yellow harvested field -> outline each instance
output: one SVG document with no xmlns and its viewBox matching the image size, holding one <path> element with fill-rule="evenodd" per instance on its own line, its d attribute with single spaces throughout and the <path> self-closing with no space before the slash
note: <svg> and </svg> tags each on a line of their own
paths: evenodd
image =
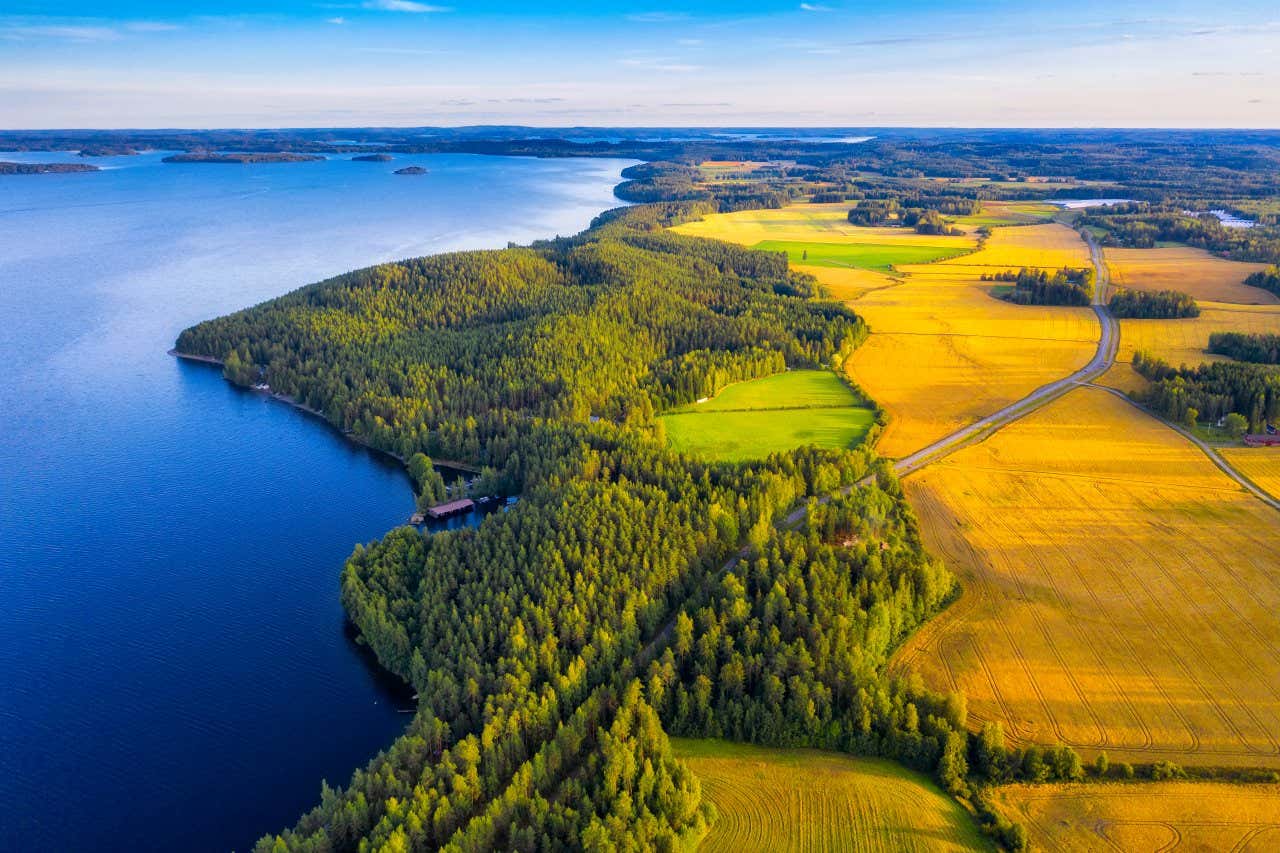
<svg viewBox="0 0 1280 853">
<path fill-rule="evenodd" d="M 1273 447 L 1239 448 L 1224 448 L 1219 451 L 1230 464 L 1261 488 L 1280 500 L 1280 448 Z"/>
<path fill-rule="evenodd" d="M 815 850 L 906 851 L 968 851 L 992 849 L 970 816 L 928 778 L 887 760 L 862 758 L 810 749 L 775 749 L 721 741 L 672 739 L 673 750 L 700 779 L 704 796 L 716 807 L 717 817 L 698 849 L 706 851 L 806 851 Z"/>
<path fill-rule="evenodd" d="M 1209 354 L 1206 350 L 1211 333 L 1231 331 L 1246 333 L 1280 333 L 1280 305 L 1251 306 L 1211 302 L 1200 302 L 1201 313 L 1199 317 L 1174 320 L 1137 320 L 1125 319 L 1120 321 L 1121 337 L 1117 360 L 1130 363 L 1135 350 L 1144 350 L 1154 354 L 1176 367 L 1182 364 L 1193 365 L 1206 362 L 1231 360 L 1224 356 Z"/>
<path fill-rule="evenodd" d="M 872 334 L 846 364 L 851 377 L 890 413 L 890 420 L 877 447 L 885 456 L 902 457 L 1086 365 L 1093 355 L 1100 332 L 1095 315 L 1087 308 L 1013 305 L 990 295 L 991 283 L 979 280 L 981 273 L 1053 260 L 1089 263 L 1087 248 L 1074 231 L 1059 225 L 998 228 L 982 251 L 966 257 L 925 265 L 903 267 L 906 276 L 898 286 L 869 292 L 851 304 L 869 323 Z"/>
<path fill-rule="evenodd" d="M 751 247 L 763 241 L 858 243 L 880 245 L 924 245 L 968 249 L 975 245 L 975 240 L 967 236 L 922 236 L 909 229 L 890 227 L 867 228 L 852 225 L 846 220 L 851 203 L 815 204 L 802 203 L 771 210 L 755 210 L 709 215 L 700 220 L 675 226 L 672 230 L 685 234 L 723 240 Z"/>
<path fill-rule="evenodd" d="M 981 252 L 940 262 L 936 266 L 945 266 L 955 269 L 962 269 L 975 275 L 1025 267 L 1031 268 L 1058 269 L 1064 267 L 1083 268 L 1092 266 L 1087 246 L 1076 231 L 1060 223 L 1049 224 L 996 229 Z"/>
<path fill-rule="evenodd" d="M 869 291 L 898 284 L 899 279 L 880 271 L 854 268 L 822 267 L 799 264 L 792 264 L 793 269 L 811 274 L 825 287 L 829 298 L 844 301 L 850 301 L 858 298 Z"/>
<path fill-rule="evenodd" d="M 1280 786 L 1183 781 L 1179 782 L 1014 786 L 997 789 L 993 800 L 1007 818 L 1025 824 L 1031 849 L 1050 851 L 1167 851 L 1172 850 L 1262 852 L 1280 849 Z"/>
<path fill-rule="evenodd" d="M 812 266 L 797 267 L 815 275 L 835 298 L 846 299 L 868 322 L 873 334 L 845 365 L 852 378 L 890 413 L 890 420 L 877 445 L 885 456 L 901 457 L 1086 365 L 1094 352 L 1100 331 L 1094 313 L 1086 308 L 1014 305 L 991 296 L 992 283 L 980 281 L 980 275 L 1024 267 L 1089 266 L 1089 249 L 1072 228 L 1059 224 L 997 228 L 981 251 L 929 264 L 898 265 L 896 276 L 868 270 Z M 799 204 L 781 209 L 718 214 L 676 227 L 679 232 L 753 245 L 763 241 L 844 242 L 877 245 L 937 245 L 940 241 L 972 246 L 968 237 L 925 237 L 900 228 L 859 228 L 846 222 L 847 205 Z"/>
<path fill-rule="evenodd" d="M 1126 249 L 1107 248 L 1104 254 L 1113 283 L 1124 288 L 1143 291 L 1174 290 L 1186 293 L 1199 301 L 1269 305 L 1280 304 L 1280 298 L 1262 289 L 1243 285 L 1243 279 L 1252 273 L 1266 268 L 1266 264 L 1244 263 L 1222 259 L 1203 250 L 1189 247 Z"/>
<path fill-rule="evenodd" d="M 965 591 L 958 602 L 909 640 L 894 658 L 896 671 L 918 670 L 930 686 L 966 693 L 971 725 L 1000 720 L 1012 743 L 1069 744 L 1089 758 L 1104 748 L 1114 761 L 1280 767 L 1280 515 L 1240 489 L 1187 440 L 1127 402 L 1101 389 L 1080 388 L 980 443 L 925 469 L 905 482 L 927 545 L 960 575 Z"/>
</svg>

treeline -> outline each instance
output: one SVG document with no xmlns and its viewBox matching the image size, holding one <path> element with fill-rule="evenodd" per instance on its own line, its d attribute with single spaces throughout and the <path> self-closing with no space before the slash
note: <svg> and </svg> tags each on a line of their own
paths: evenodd
<svg viewBox="0 0 1280 853">
<path fill-rule="evenodd" d="M 1151 248 L 1162 242 L 1179 242 L 1215 253 L 1234 260 L 1273 263 L 1280 263 L 1280 230 L 1273 227 L 1227 228 L 1212 214 L 1193 215 L 1184 212 L 1176 206 L 1139 203 L 1124 203 L 1087 210 L 1077 221 L 1077 226 L 1103 229 L 1107 233 L 1100 239 L 1103 245 L 1136 248 Z"/>
<path fill-rule="evenodd" d="M 846 215 L 851 224 L 862 226 L 874 226 L 897 225 L 914 228 L 917 233 L 933 235 L 961 235 L 965 232 L 946 221 L 939 206 L 964 214 L 980 211 L 980 204 L 974 200 L 956 199 L 934 202 L 938 207 L 922 207 L 895 197 L 890 198 L 866 199 L 858 202 Z"/>
<path fill-rule="evenodd" d="M 1243 284 L 1263 289 L 1280 296 L 1280 266 L 1273 266 L 1268 269 L 1253 273 L 1246 277 Z"/>
<path fill-rule="evenodd" d="M 1135 353 L 1132 364 L 1135 370 L 1151 382 L 1149 389 L 1135 394 L 1139 400 L 1165 418 L 1176 422 L 1215 421 L 1235 415 L 1242 419 L 1243 431 L 1262 432 L 1266 426 L 1280 418 L 1280 372 L 1263 365 L 1228 362 L 1218 362 L 1189 367 L 1175 368 L 1150 354 L 1139 351 Z"/>
<path fill-rule="evenodd" d="M 1092 300 L 1094 272 L 1091 268 L 1074 269 L 1065 267 L 1050 274 L 1047 270 L 1024 268 L 1016 272 L 1012 271 L 982 275 L 981 280 L 1012 283 L 1013 287 L 1006 293 L 1001 294 L 1001 298 L 1021 305 L 1051 305 L 1088 306 Z"/>
<path fill-rule="evenodd" d="M 1216 332 L 1210 335 L 1208 349 L 1210 353 L 1225 355 L 1237 361 L 1271 365 L 1280 364 L 1280 335 L 1262 333 Z"/>
<path fill-rule="evenodd" d="M 1169 290 L 1150 292 L 1123 289 L 1119 289 L 1111 297 L 1108 304 L 1109 309 L 1115 317 L 1123 319 L 1178 319 L 1199 317 L 1200 308 L 1191 296 L 1181 292 Z"/>
</svg>

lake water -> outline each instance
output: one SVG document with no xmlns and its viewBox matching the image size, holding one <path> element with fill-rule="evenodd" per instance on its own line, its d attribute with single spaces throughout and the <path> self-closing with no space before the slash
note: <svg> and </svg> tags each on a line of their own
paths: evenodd
<svg viewBox="0 0 1280 853">
<path fill-rule="evenodd" d="M 404 522 L 414 507 L 408 481 L 399 467 L 346 441 L 313 417 L 223 382 L 217 369 L 165 355 L 181 328 L 350 268 L 447 249 L 491 247 L 577 231 L 608 206 L 624 161 L 493 158 L 463 155 L 399 156 L 391 163 L 326 162 L 264 165 L 160 164 L 160 152 L 140 156 L 91 159 L 103 173 L 0 177 L 0 753 L 0 850 L 244 850 L 261 834 L 283 828 L 317 801 L 321 778 L 339 785 L 404 729 L 406 697 L 379 675 L 345 633 L 337 579 L 351 547 Z M 79 161 L 73 154 L 0 154 L 0 160 Z M 394 176 L 405 165 L 425 165 L 429 176 Z"/>
</svg>

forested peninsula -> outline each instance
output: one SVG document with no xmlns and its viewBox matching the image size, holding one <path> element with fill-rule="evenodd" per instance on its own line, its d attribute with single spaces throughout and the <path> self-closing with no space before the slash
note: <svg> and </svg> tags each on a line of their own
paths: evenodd
<svg viewBox="0 0 1280 853">
<path fill-rule="evenodd" d="M 292 829 L 261 841 L 257 849 L 551 849 L 598 847 L 673 849 L 712 818 L 695 778 L 671 752 L 667 735 L 706 736 L 888 756 L 937 775 L 954 794 L 969 794 L 970 755 L 983 755 L 982 772 L 1070 777 L 1080 766 L 1074 755 L 1007 755 L 998 731 L 969 736 L 963 702 L 884 673 L 890 650 L 957 593 L 956 581 L 921 545 L 915 519 L 896 481 L 865 446 L 841 452 L 806 448 L 747 464 L 707 463 L 671 452 L 655 415 L 713 394 L 729 383 L 784 370 L 838 364 L 866 337 L 866 326 L 848 307 L 818 298 L 814 279 L 788 269 L 785 256 L 665 232 L 664 227 L 714 210 L 714 202 L 658 202 L 606 213 L 583 234 L 505 250 L 438 255 L 356 271 L 182 332 L 179 352 L 220 360 L 234 383 L 266 382 L 373 446 L 408 458 L 418 453 L 461 459 L 481 467 L 492 486 L 523 499 L 475 529 L 429 534 L 405 527 L 354 553 L 342 575 L 342 599 L 351 619 L 383 665 L 409 682 L 422 698 L 406 734 L 340 790 L 326 787 L 320 804 Z M 806 503 L 810 510 L 796 527 L 779 522 Z M 1013 829 L 980 808 L 998 833 Z"/>
<path fill-rule="evenodd" d="M 286 152 L 222 152 L 194 151 L 164 157 L 162 162 L 169 163 L 251 164 L 308 162 L 324 160 L 324 156 Z"/>
</svg>

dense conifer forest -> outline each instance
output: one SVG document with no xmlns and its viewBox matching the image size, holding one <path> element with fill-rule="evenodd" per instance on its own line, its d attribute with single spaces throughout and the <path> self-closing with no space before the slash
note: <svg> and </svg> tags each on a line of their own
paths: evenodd
<svg viewBox="0 0 1280 853">
<path fill-rule="evenodd" d="M 325 788 L 320 804 L 292 829 L 259 842 L 259 850 L 676 848 L 712 817 L 695 779 L 669 751 L 668 732 L 887 755 L 937 775 L 953 793 L 969 795 L 971 739 L 961 701 L 885 675 L 894 646 L 958 593 L 954 578 L 925 551 L 898 484 L 868 449 L 795 451 L 746 465 L 710 464 L 668 451 L 655 414 L 714 393 L 732 381 L 842 361 L 866 336 L 865 324 L 847 308 L 821 299 L 812 278 L 788 270 L 785 257 L 660 230 L 722 203 L 699 199 L 612 210 L 581 235 L 508 250 L 440 255 L 355 271 L 183 332 L 178 350 L 221 360 L 231 382 L 267 384 L 316 410 L 363 442 L 405 458 L 425 503 L 442 493 L 427 456 L 461 459 L 482 468 L 488 486 L 523 498 L 473 529 L 427 535 L 407 526 L 355 551 L 342 576 L 342 599 L 351 619 L 382 665 L 409 682 L 422 699 L 406 734 L 341 789 Z M 795 527 L 782 519 L 807 503 L 809 511 Z"/>
<path fill-rule="evenodd" d="M 1192 318 L 1200 316 L 1200 308 L 1190 295 L 1178 291 L 1166 290 L 1151 292 L 1119 289 L 1112 296 L 1108 303 L 1108 308 L 1115 317 L 1123 319 L 1171 319 Z"/>
</svg>

